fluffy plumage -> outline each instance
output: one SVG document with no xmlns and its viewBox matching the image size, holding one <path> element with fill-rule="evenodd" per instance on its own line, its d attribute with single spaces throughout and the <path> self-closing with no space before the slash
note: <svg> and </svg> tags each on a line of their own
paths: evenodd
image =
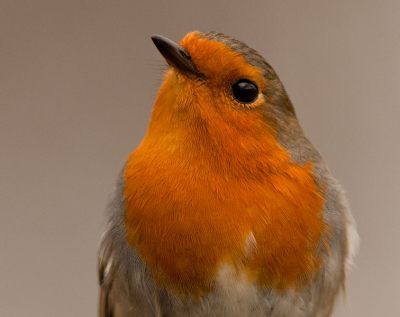
<svg viewBox="0 0 400 317">
<path fill-rule="evenodd" d="M 351 258 L 357 239 L 353 221 L 342 191 L 330 174 L 323 160 L 304 135 L 299 125 L 292 105 L 282 84 L 271 66 L 256 52 L 241 42 L 219 33 L 192 32 L 179 43 L 190 55 L 193 68 L 198 76 L 193 78 L 174 65 L 168 70 L 155 103 L 148 131 L 140 146 L 131 154 L 121 175 L 113 202 L 109 205 L 109 224 L 100 246 L 99 265 L 101 290 L 100 303 L 100 316 L 265 316 L 329 316 L 338 292 L 344 285 L 346 264 Z M 248 104 L 240 103 L 232 97 L 231 85 L 243 77 L 256 84 L 260 92 L 254 102 Z"/>
</svg>

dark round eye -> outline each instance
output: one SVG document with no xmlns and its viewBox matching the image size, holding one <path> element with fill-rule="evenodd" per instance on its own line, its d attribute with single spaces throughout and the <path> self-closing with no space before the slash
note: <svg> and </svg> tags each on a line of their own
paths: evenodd
<svg viewBox="0 0 400 317">
<path fill-rule="evenodd" d="M 247 104 L 253 102 L 257 99 L 258 95 L 258 89 L 257 85 L 253 82 L 247 79 L 240 79 L 234 83 L 231 87 L 232 89 L 232 93 L 234 97 L 238 102 Z"/>
</svg>

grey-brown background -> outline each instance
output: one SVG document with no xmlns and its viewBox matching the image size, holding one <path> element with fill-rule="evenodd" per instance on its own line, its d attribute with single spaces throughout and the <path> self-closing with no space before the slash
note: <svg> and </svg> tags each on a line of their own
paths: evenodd
<svg viewBox="0 0 400 317">
<path fill-rule="evenodd" d="M 1 0 L 0 8 L 0 316 L 95 316 L 97 309 L 97 291 L 96 253 L 104 222 L 104 209 L 125 158 L 139 143 L 145 133 L 153 101 L 157 93 L 164 62 L 148 36 L 158 32 L 176 41 L 192 30 L 217 30 L 242 40 L 260 52 L 275 68 L 289 92 L 305 132 L 321 153 L 346 190 L 357 222 L 362 242 L 356 265 L 348 281 L 349 304 L 342 302 L 333 316 L 398 316 L 400 297 L 400 240 L 398 199 L 400 192 L 399 144 L 400 128 L 400 1 L 215 1 L 135 1 L 43 0 L 37 1 Z"/>
</svg>

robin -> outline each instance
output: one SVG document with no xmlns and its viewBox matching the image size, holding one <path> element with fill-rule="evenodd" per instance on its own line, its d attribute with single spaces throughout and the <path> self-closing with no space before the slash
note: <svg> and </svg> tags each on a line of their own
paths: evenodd
<svg viewBox="0 0 400 317">
<path fill-rule="evenodd" d="M 357 244 L 355 225 L 342 190 L 330 173 L 320 155 L 303 134 L 290 99 L 276 73 L 260 54 L 243 43 L 220 33 L 191 32 L 179 44 L 159 35 L 152 36 L 152 40 L 169 65 L 154 105 L 147 133 L 140 145 L 128 158 L 118 182 L 115 197 L 109 206 L 109 222 L 99 250 L 100 302 L 100 316 L 122 317 L 173 316 L 254 317 L 265 316 L 329 316 L 338 293 L 344 286 L 346 272 Z"/>
</svg>

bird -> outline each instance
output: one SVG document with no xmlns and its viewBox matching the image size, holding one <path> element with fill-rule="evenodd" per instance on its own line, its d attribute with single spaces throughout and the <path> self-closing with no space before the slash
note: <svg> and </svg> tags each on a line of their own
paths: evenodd
<svg viewBox="0 0 400 317">
<path fill-rule="evenodd" d="M 147 132 L 141 143 L 128 157 L 118 178 L 114 195 L 107 208 L 107 225 L 99 247 L 98 264 L 100 289 L 99 317 L 193 316 L 226 317 L 323 317 L 331 315 L 336 300 L 345 288 L 346 274 L 351 266 L 358 243 L 356 225 L 342 188 L 330 172 L 322 157 L 305 136 L 284 86 L 274 70 L 259 53 L 242 42 L 221 33 L 193 31 L 178 43 L 160 35 L 150 37 L 168 65 L 154 104 Z"/>
</svg>

